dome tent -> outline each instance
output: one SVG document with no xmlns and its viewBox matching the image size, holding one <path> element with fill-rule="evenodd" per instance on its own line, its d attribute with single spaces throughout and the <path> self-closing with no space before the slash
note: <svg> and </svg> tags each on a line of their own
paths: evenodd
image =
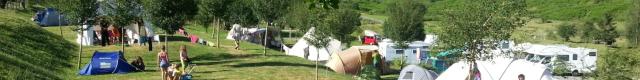
<svg viewBox="0 0 640 80">
<path fill-rule="evenodd" d="M 100 52 L 96 51 L 93 55 L 91 61 L 83 68 L 79 71 L 80 76 L 81 75 L 92 75 L 103 74 L 122 73 L 126 73 L 135 71 L 136 69 L 135 67 L 128 63 L 124 57 L 123 53 L 121 51 L 111 52 Z"/>
</svg>

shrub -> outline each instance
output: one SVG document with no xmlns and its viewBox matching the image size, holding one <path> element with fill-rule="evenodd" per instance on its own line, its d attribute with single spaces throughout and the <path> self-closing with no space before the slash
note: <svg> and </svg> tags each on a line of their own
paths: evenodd
<svg viewBox="0 0 640 80">
<path fill-rule="evenodd" d="M 574 36 L 576 34 L 576 30 L 574 25 L 565 23 L 566 24 L 563 24 L 557 27 L 558 29 L 558 33 L 557 35 L 561 37 L 561 39 L 562 37 L 564 41 L 569 41 L 570 39 L 570 37 Z"/>
</svg>

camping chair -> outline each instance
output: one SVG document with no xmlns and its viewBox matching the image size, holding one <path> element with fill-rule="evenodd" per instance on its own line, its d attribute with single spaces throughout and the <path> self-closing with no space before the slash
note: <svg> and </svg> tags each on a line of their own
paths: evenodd
<svg viewBox="0 0 640 80">
<path fill-rule="evenodd" d="M 184 73 L 181 77 L 181 80 L 192 80 L 192 79 L 193 75 L 192 77 L 191 73 L 195 67 L 197 65 L 193 64 L 190 64 L 189 66 L 185 68 Z"/>
</svg>

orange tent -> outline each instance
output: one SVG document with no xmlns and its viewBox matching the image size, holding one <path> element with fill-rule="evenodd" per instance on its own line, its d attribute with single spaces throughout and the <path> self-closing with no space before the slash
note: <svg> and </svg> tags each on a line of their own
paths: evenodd
<svg viewBox="0 0 640 80">
<path fill-rule="evenodd" d="M 372 55 L 374 54 L 378 54 L 377 51 L 377 46 L 354 46 L 346 50 L 341 51 L 337 53 L 333 53 L 331 56 L 331 59 L 324 65 L 335 71 L 339 73 L 345 73 L 355 75 L 356 73 L 357 75 L 360 70 L 362 65 L 368 65 L 373 63 Z"/>
</svg>

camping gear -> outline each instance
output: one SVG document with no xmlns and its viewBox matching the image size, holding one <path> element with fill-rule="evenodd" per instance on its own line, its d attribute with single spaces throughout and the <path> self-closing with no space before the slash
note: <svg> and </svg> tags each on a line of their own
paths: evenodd
<svg viewBox="0 0 640 80">
<path fill-rule="evenodd" d="M 517 79 L 517 76 L 521 74 L 525 75 L 526 80 L 551 80 L 552 76 L 550 70 L 543 64 L 527 61 L 523 59 L 509 58 L 502 56 L 496 56 L 489 60 L 477 60 L 475 69 L 477 69 L 480 73 L 480 80 L 513 80 Z M 467 80 L 465 77 L 469 75 L 470 67 L 470 63 L 465 61 L 459 61 L 451 66 L 439 76 L 436 80 Z"/>
<path fill-rule="evenodd" d="M 335 53 L 336 52 L 341 51 L 342 47 L 341 46 L 341 42 L 335 39 L 331 38 L 330 37 L 331 41 L 330 40 L 329 45 L 324 48 L 317 48 L 307 43 L 308 41 L 305 39 L 304 38 L 311 38 L 312 34 L 314 31 L 314 27 L 313 27 L 309 29 L 308 32 L 303 35 L 303 38 L 300 38 L 292 47 L 283 46 L 283 49 L 287 55 L 290 55 L 305 58 L 309 60 L 316 61 L 322 61 L 329 60 L 331 56 L 330 55 L 331 53 Z M 319 56 L 319 58 L 315 58 L 318 56 Z"/>
<path fill-rule="evenodd" d="M 199 40 L 198 36 L 194 35 L 189 35 L 190 41 L 193 45 L 194 44 L 198 43 L 198 38 Z"/>
<path fill-rule="evenodd" d="M 438 76 L 438 74 L 433 71 L 429 70 L 427 70 L 419 66 L 413 65 L 409 65 L 405 67 L 401 70 L 400 76 L 399 74 L 398 80 L 435 80 Z"/>
<path fill-rule="evenodd" d="M 93 55 L 91 61 L 83 68 L 79 71 L 80 76 L 81 75 L 88 75 L 107 74 L 117 73 L 121 74 L 124 73 L 133 72 L 137 69 L 126 61 L 122 52 L 121 51 L 111 52 L 100 52 L 96 51 Z"/>
<path fill-rule="evenodd" d="M 66 25 L 68 24 L 68 20 L 67 22 L 66 18 L 53 8 L 46 8 L 46 9 L 42 11 L 38 11 L 35 16 L 35 20 L 38 25 L 43 26 L 57 26 Z"/>
<path fill-rule="evenodd" d="M 324 65 L 326 66 L 338 73 L 345 73 L 355 75 L 360 71 L 362 66 L 365 65 L 369 65 L 373 64 L 373 59 L 372 54 L 377 54 L 376 49 L 377 51 L 377 46 L 354 46 L 346 50 L 335 53 L 331 55 L 331 59 Z"/>
</svg>

